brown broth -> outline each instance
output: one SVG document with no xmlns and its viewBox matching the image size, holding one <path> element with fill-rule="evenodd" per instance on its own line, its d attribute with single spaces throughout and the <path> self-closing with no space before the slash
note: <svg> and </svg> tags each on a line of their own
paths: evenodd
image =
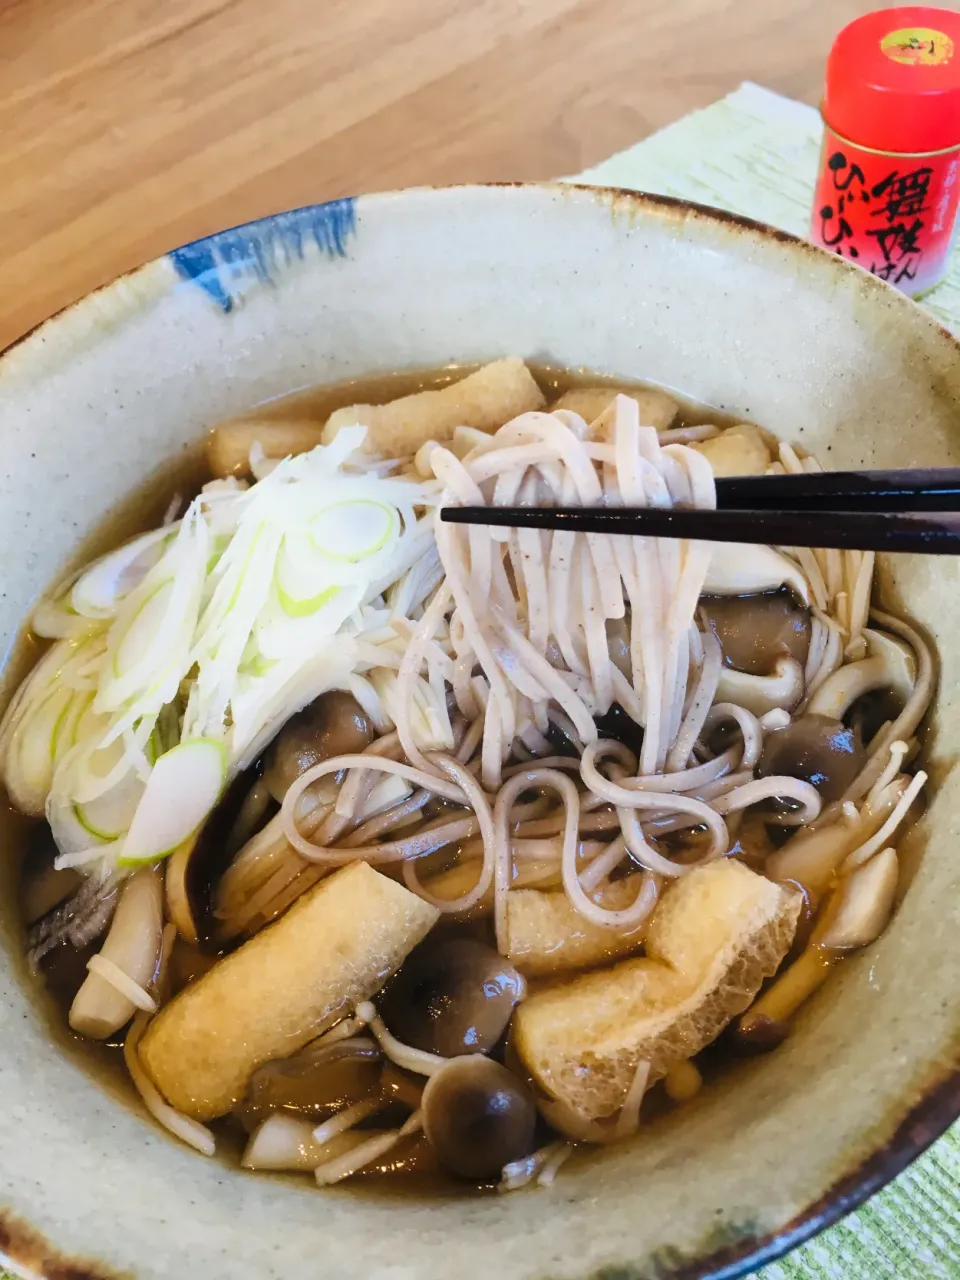
<svg viewBox="0 0 960 1280">
<path fill-rule="evenodd" d="M 140 1102 L 126 1073 L 118 1044 L 100 1044 L 78 1038 L 69 1030 L 67 1015 L 72 998 L 84 978 L 86 960 L 100 942 L 81 952 L 56 954 L 44 964 L 41 978 L 28 973 L 24 957 L 25 935 L 20 906 L 22 873 L 31 861 L 30 848 L 41 824 L 15 812 L 0 791 L 0 840 L 4 855 L 0 862 L 0 940 L 14 959 L 20 979 L 39 1008 L 53 1040 L 63 1051 L 89 1071 L 114 1098 L 140 1109 Z M 120 506 L 109 512 L 63 568 L 65 574 L 141 532 L 159 525 L 173 496 L 192 497 L 209 477 L 203 439 L 150 477 Z M 467 364 L 428 370 L 410 370 L 297 389 L 253 407 L 243 416 L 323 422 L 333 410 L 356 403 L 379 404 L 417 391 L 443 388 L 480 366 Z M 531 370 L 550 403 L 570 389 L 602 385 L 639 389 L 656 385 L 530 363 Z M 0 709 L 4 708 L 17 687 L 42 654 L 45 643 L 30 635 L 25 623 L 7 658 L 0 682 Z M 722 427 L 744 420 L 684 397 L 665 387 L 681 407 L 675 426 L 691 426 L 710 422 Z M 402 1179 L 373 1178 L 374 1183 L 392 1182 L 392 1192 L 460 1193 L 474 1189 L 451 1179 L 418 1174 Z M 235 1168 L 245 1137 L 234 1116 L 214 1123 L 220 1160 Z M 724 1037 L 703 1055 L 708 1075 L 713 1078 L 729 1056 Z M 644 1102 L 644 1115 L 652 1119 L 674 1106 L 659 1085 Z M 404 1170 L 407 1147 L 370 1171 L 374 1174 Z M 488 937 L 489 922 L 463 923 L 462 930 Z"/>
<path fill-rule="evenodd" d="M 297 420 L 324 422 L 335 410 L 355 404 L 377 405 L 425 390 L 438 390 L 475 372 L 482 365 L 473 363 L 447 365 L 437 369 L 405 370 L 296 389 L 254 406 L 238 418 L 253 417 L 260 419 Z M 688 426 L 713 423 L 723 428 L 745 420 L 685 396 L 671 388 L 644 381 L 632 381 L 581 369 L 573 370 L 527 361 L 527 365 L 550 404 L 567 391 L 587 387 L 607 386 L 634 390 L 651 388 L 666 391 L 681 406 L 676 426 Z"/>
</svg>

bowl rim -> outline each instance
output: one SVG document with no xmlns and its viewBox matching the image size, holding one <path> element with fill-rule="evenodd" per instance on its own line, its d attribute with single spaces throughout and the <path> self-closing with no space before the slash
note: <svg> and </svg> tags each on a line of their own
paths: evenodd
<svg viewBox="0 0 960 1280">
<path fill-rule="evenodd" d="M 960 1118 L 960 1038 L 948 1048 L 919 1097 L 890 1134 L 878 1141 L 853 1169 L 836 1177 L 821 1195 L 781 1227 L 760 1235 L 748 1236 L 698 1258 L 686 1260 L 664 1274 L 664 1280 L 735 1280 L 789 1253 L 853 1212 L 905 1169 Z M 576 193 L 613 206 L 624 204 L 659 215 L 692 217 L 768 242 L 773 241 L 820 260 L 830 259 L 842 274 L 856 273 L 861 287 L 897 306 L 911 308 L 953 348 L 960 365 L 960 338 L 917 302 L 860 266 L 791 233 L 749 217 L 687 199 L 634 189 L 572 181 L 551 180 L 423 185 L 339 198 L 278 210 L 175 246 L 113 278 L 63 306 L 0 349 L 0 376 L 7 356 L 25 345 L 43 342 L 46 332 L 131 281 L 170 259 L 183 279 L 187 278 L 174 257 L 181 251 L 202 245 L 225 232 L 263 227 L 286 215 L 308 214 L 345 201 L 366 204 L 405 196 L 485 190 L 540 190 L 562 194 Z M 60 1275 L 72 1280 L 118 1280 L 119 1272 L 98 1260 L 66 1256 L 32 1227 L 0 1206 L 0 1262 L 24 1268 L 41 1280 Z M 646 1280 L 646 1276 L 627 1260 L 616 1267 L 617 1280 Z M 610 1280 L 610 1268 L 602 1268 L 583 1280 Z"/>
<path fill-rule="evenodd" d="M 540 190 L 560 194 L 578 193 L 601 200 L 612 206 L 623 202 L 667 213 L 683 214 L 792 247 L 821 261 L 830 260 L 838 271 L 858 278 L 861 286 L 894 303 L 915 311 L 960 354 L 960 336 L 953 333 L 935 315 L 917 301 L 855 263 L 793 233 L 748 216 L 681 197 L 607 184 L 591 184 L 574 180 L 554 179 L 534 181 L 514 180 L 420 185 L 339 197 L 281 209 L 216 230 L 195 239 L 170 246 L 157 255 L 114 276 L 51 313 L 0 348 L 0 373 L 5 360 L 12 352 L 38 338 L 64 318 L 93 305 L 94 300 L 113 292 L 122 282 L 131 281 L 157 267 L 162 262 L 227 233 L 261 227 L 290 215 L 305 215 L 346 202 L 351 204 L 381 202 L 405 196 L 476 191 Z M 182 278 L 187 278 L 178 266 Z"/>
</svg>

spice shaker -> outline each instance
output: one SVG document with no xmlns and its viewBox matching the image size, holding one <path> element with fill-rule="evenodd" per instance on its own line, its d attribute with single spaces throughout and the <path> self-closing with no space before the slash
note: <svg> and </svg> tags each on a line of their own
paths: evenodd
<svg viewBox="0 0 960 1280">
<path fill-rule="evenodd" d="M 854 20 L 838 34 L 829 56 L 822 109 L 824 138 L 810 230 L 810 239 L 916 297 L 934 287 L 945 275 L 954 238 L 960 192 L 960 13 L 945 9 L 913 6 L 876 11 Z"/>
</svg>

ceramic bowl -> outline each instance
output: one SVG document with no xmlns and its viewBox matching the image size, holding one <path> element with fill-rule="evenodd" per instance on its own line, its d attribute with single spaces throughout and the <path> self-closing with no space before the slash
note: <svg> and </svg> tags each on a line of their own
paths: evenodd
<svg viewBox="0 0 960 1280">
<path fill-rule="evenodd" d="M 337 202 L 268 218 L 187 246 L 124 277 L 55 317 L 7 352 L 0 364 L 0 544 L 6 549 L 0 615 L 7 646 L 40 589 L 53 580 L 81 536 L 138 483 L 218 419 L 298 386 L 379 371 L 511 355 L 660 382 L 766 425 L 838 467 L 960 463 L 960 347 L 920 308 L 859 269 L 775 231 L 675 201 L 600 189 L 522 186 L 413 191 Z M 308 1181 L 245 1175 L 176 1144 L 133 1104 L 95 1081 L 51 1033 L 46 1012 L 21 970 L 18 936 L 7 917 L 0 964 L 0 1246 L 15 1263 L 52 1277 L 127 1274 L 183 1280 L 347 1280 L 566 1280 L 730 1276 L 780 1252 L 844 1212 L 898 1171 L 960 1112 L 960 784 L 950 765 L 959 748 L 960 607 L 954 562 L 905 558 L 884 565 L 884 591 L 930 628 L 942 658 L 942 681 L 929 750 L 932 780 L 928 813 L 909 839 L 913 883 L 880 943 L 847 962 L 799 1015 L 792 1035 L 777 1052 L 739 1065 L 680 1112 L 649 1125 L 632 1145 L 572 1161 L 550 1191 L 415 1199 L 343 1187 L 321 1194 Z"/>
</svg>

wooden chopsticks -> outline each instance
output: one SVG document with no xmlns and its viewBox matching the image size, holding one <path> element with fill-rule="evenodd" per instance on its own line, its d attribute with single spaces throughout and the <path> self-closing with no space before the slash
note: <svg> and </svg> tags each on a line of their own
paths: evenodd
<svg viewBox="0 0 960 1280">
<path fill-rule="evenodd" d="M 704 540 L 722 542 L 952 555 L 960 554 L 960 468 L 808 473 L 792 475 L 723 478 L 717 481 L 717 509 L 525 507 L 443 507 L 439 518 L 451 523 Z"/>
</svg>

